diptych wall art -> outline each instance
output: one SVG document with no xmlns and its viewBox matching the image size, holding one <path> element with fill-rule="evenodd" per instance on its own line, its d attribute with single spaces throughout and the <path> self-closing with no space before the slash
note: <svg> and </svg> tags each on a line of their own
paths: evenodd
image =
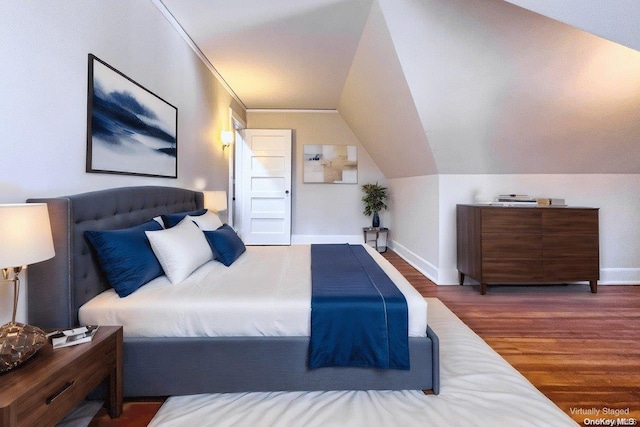
<svg viewBox="0 0 640 427">
<path fill-rule="evenodd" d="M 123 174 L 177 178 L 177 108 L 151 92 L 90 53 L 89 58 L 89 76 L 87 132 L 87 149 L 86 172 Z"/>
<path fill-rule="evenodd" d="M 304 159 L 304 183 L 332 183 L 357 184 L 358 180 L 357 171 L 357 146 L 353 145 L 304 145 L 303 153 Z"/>
</svg>

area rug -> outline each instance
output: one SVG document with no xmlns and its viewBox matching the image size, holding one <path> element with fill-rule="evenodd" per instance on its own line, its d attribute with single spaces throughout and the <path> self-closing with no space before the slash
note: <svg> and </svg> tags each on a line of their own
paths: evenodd
<svg viewBox="0 0 640 427">
<path fill-rule="evenodd" d="M 428 297 L 428 323 L 440 338 L 441 387 L 439 395 L 425 395 L 420 391 L 354 391 L 209 394 L 171 397 L 163 405 L 150 423 L 152 427 L 203 426 L 291 427 L 364 426 L 370 427 L 455 426 L 460 427 L 473 426 L 484 427 L 577 426 L 575 422 L 546 397 L 471 330 L 438 299 Z"/>
</svg>

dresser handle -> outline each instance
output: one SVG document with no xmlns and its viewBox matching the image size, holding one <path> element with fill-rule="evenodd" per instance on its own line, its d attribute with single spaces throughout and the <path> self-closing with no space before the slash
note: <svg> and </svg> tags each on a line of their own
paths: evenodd
<svg viewBox="0 0 640 427">
<path fill-rule="evenodd" d="M 69 388 L 74 385 L 75 381 L 74 379 L 74 381 L 70 381 L 65 383 L 63 387 L 57 392 L 52 395 L 46 399 L 46 405 L 48 405 L 52 403 L 55 399 L 63 393 Z"/>
</svg>

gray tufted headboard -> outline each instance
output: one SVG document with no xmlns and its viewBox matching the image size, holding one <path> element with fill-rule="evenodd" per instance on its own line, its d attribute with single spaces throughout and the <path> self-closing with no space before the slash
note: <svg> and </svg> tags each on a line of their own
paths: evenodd
<svg viewBox="0 0 640 427">
<path fill-rule="evenodd" d="M 161 214 L 193 210 L 203 208 L 203 193 L 174 187 L 141 186 L 109 189 L 62 197 L 30 199 L 26 202 L 48 203 L 50 218 L 56 255 L 52 259 L 28 266 L 28 323 L 47 329 L 74 327 L 78 325 L 78 308 L 93 297 L 109 287 L 84 237 L 84 230 L 97 230 L 121 229 L 145 222 Z"/>
</svg>

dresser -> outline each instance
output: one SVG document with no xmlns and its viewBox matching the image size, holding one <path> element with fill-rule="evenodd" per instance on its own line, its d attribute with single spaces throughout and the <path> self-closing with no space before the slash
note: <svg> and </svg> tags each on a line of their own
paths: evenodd
<svg viewBox="0 0 640 427">
<path fill-rule="evenodd" d="M 597 208 L 567 207 L 508 207 L 484 205 L 456 205 L 457 233 L 457 265 L 460 286 L 467 276 L 480 283 L 481 294 L 485 294 L 488 284 L 554 284 L 568 282 L 589 281 L 591 292 L 596 293 L 599 276 L 599 221 Z"/>
</svg>

